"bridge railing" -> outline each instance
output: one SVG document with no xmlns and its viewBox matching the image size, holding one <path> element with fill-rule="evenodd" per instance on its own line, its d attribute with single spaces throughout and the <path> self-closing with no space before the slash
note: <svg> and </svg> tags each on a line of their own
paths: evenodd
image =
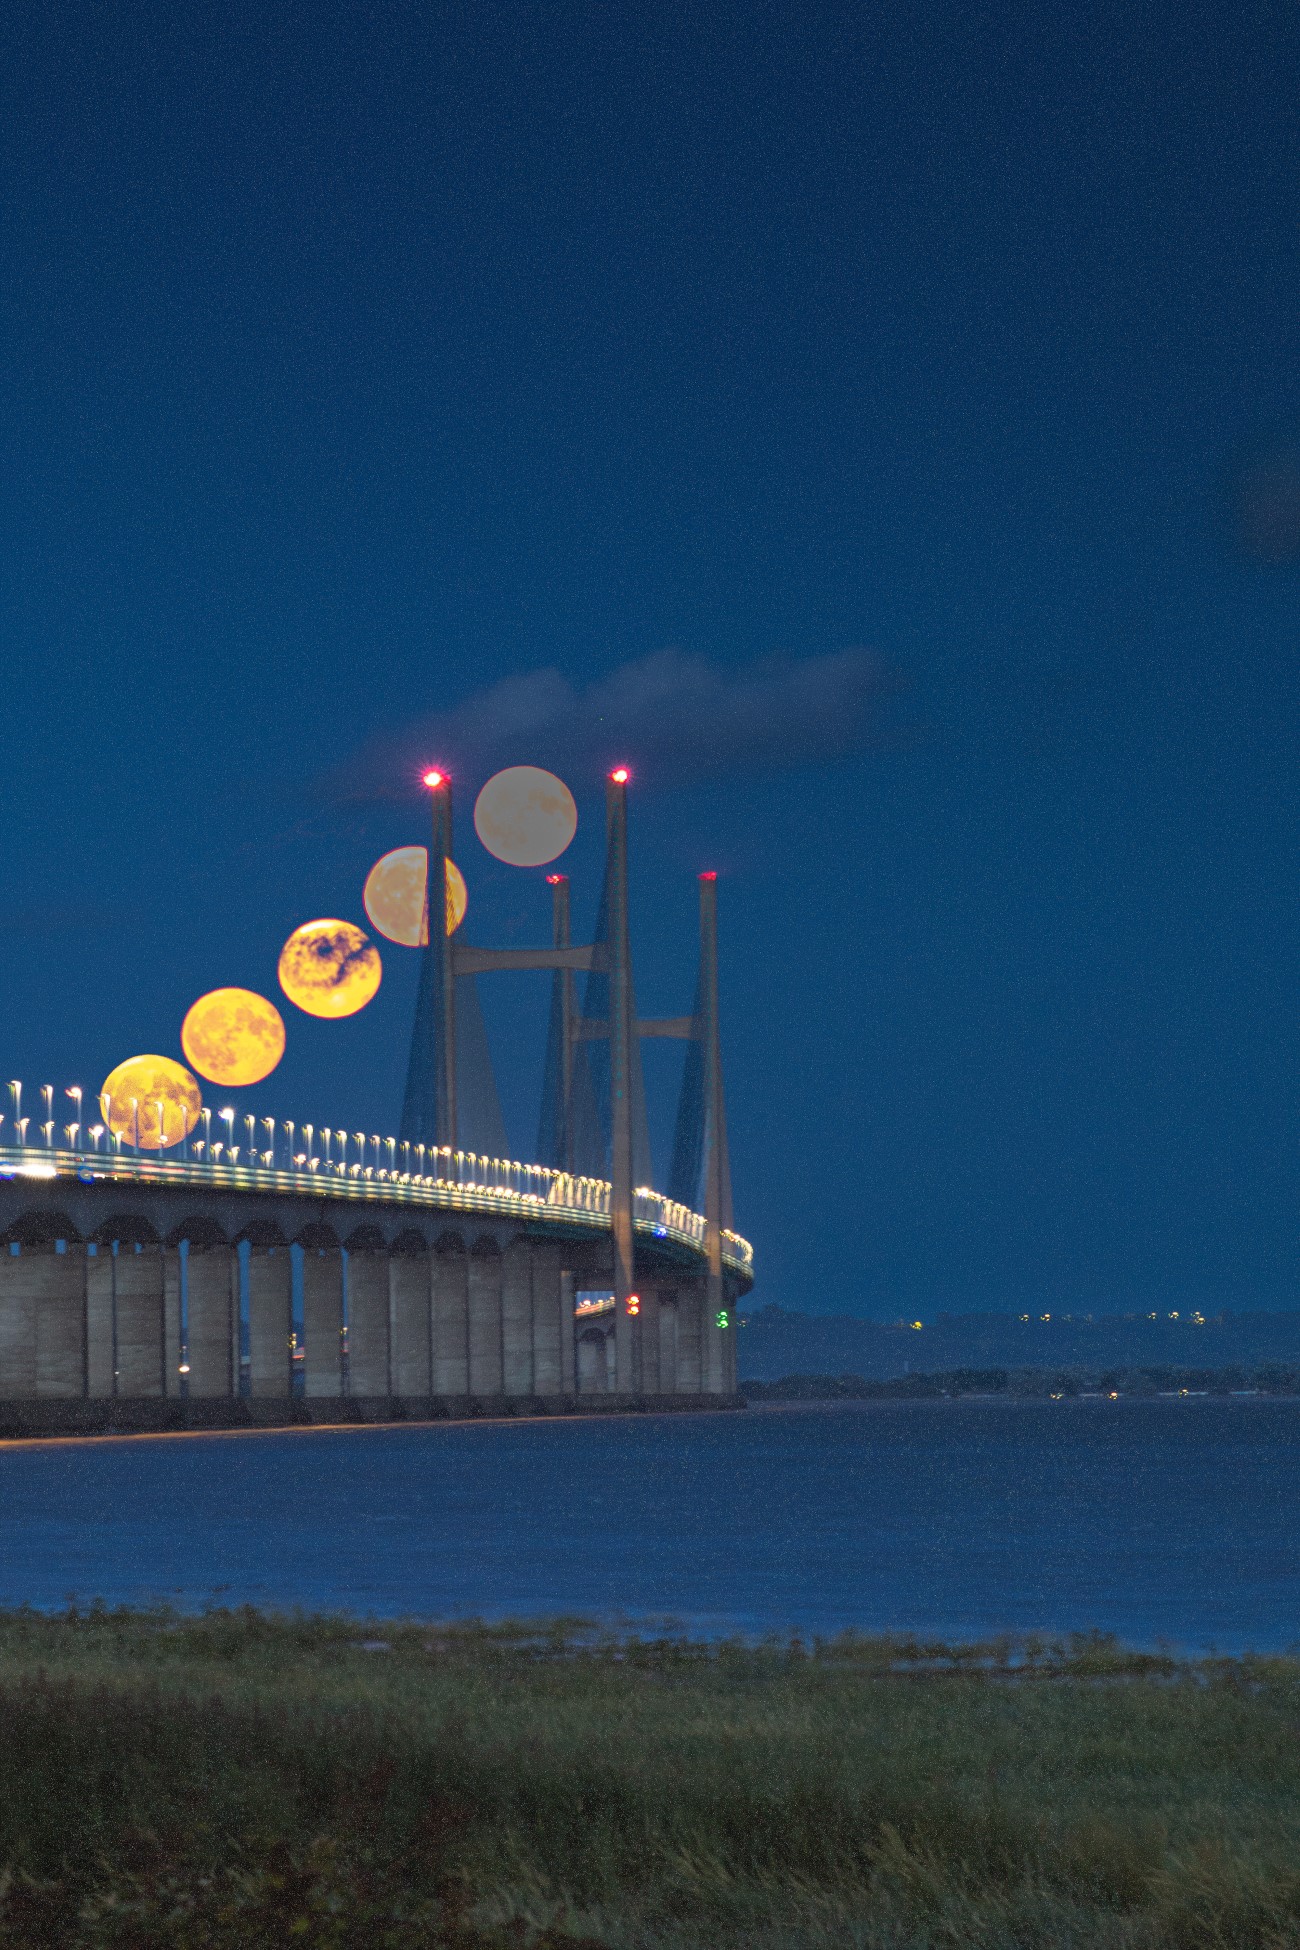
<svg viewBox="0 0 1300 1950">
<path fill-rule="evenodd" d="M 0 1178 L 107 1180 L 117 1182 L 300 1194 L 313 1192 L 347 1201 L 397 1203 L 419 1209 L 475 1211 L 559 1221 L 567 1215 L 609 1223 L 611 1187 L 609 1181 L 465 1151 L 418 1146 L 420 1170 L 401 1169 L 397 1152 L 418 1149 L 375 1137 L 372 1163 L 303 1151 L 281 1162 L 275 1145 L 263 1152 L 249 1146 L 198 1141 L 199 1157 L 185 1155 L 191 1148 L 187 1139 L 178 1158 L 134 1146 L 102 1130 L 90 1145 L 0 1144 Z M 634 1223 L 637 1233 L 705 1250 L 705 1216 L 644 1186 L 634 1194 Z M 751 1272 L 753 1255 L 750 1243 L 730 1230 L 722 1232 L 723 1260 L 741 1272 Z"/>
</svg>

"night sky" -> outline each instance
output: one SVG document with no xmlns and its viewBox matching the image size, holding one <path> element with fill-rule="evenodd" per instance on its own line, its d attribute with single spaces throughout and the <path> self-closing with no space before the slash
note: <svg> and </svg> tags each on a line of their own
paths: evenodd
<svg viewBox="0 0 1300 1950">
<path fill-rule="evenodd" d="M 236 982 L 273 994 L 279 944 L 304 919 L 361 914 L 363 872 L 384 847 L 424 838 L 424 804 L 405 782 L 419 750 L 452 768 L 473 940 L 517 946 L 547 936 L 544 876 L 495 866 L 471 835 L 472 792 L 495 764 L 541 758 L 566 772 L 584 819 L 571 856 L 578 928 L 590 927 L 599 885 L 603 764 L 633 764 L 634 947 L 641 1009 L 677 1014 L 694 990 L 695 873 L 721 873 L 724 1034 L 738 1224 L 760 1256 L 755 1302 L 893 1316 L 970 1308 L 1294 1305 L 1300 1271 L 1300 940 L 1296 909 L 1300 438 L 1297 18 L 1281 6 L 671 5 L 34 5 L 7 23 L 0 138 L 3 746 L 3 1076 L 93 1087 L 125 1055 L 178 1052 L 181 1015 L 203 989 Z M 289 1055 L 247 1109 L 396 1131 L 417 958 L 388 947 L 379 999 L 346 1025 L 288 1017 Z M 532 1152 L 547 998 L 545 976 L 483 985 L 513 1148 Z M 649 1069 L 661 1181 L 680 1050 L 655 1044 Z"/>
</svg>

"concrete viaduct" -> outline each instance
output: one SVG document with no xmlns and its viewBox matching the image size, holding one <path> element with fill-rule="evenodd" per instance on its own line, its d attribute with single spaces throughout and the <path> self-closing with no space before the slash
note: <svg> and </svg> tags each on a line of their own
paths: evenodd
<svg viewBox="0 0 1300 1950">
<path fill-rule="evenodd" d="M 649 1191 L 634 1198 L 635 1295 L 617 1307 L 608 1183 L 460 1154 L 448 1181 L 392 1172 L 323 1178 L 317 1172 L 28 1150 L 0 1151 L 0 1436 L 75 1433 L 736 1405 L 734 1306 L 751 1282 L 749 1245 L 731 1232 L 721 1236 L 721 1305 L 706 1219 Z"/>
</svg>

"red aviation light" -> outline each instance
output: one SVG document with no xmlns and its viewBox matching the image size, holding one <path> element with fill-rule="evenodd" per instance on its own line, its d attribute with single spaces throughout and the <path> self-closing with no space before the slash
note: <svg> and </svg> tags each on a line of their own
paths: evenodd
<svg viewBox="0 0 1300 1950">
<path fill-rule="evenodd" d="M 611 771 L 609 775 L 612 782 L 619 785 L 625 785 L 629 780 L 631 775 L 629 769 L 625 767 L 619 767 Z"/>
<path fill-rule="evenodd" d="M 565 883 L 567 876 L 560 874 L 551 874 L 546 877 L 546 883 L 550 885 L 555 886 Z"/>
<path fill-rule="evenodd" d="M 441 770 L 431 769 L 423 775 L 423 782 L 429 789 L 437 789 L 445 782 L 446 776 Z"/>
<path fill-rule="evenodd" d="M 716 871 L 707 871 L 699 874 L 698 878 L 702 881 L 712 882 L 716 882 L 718 875 Z"/>
<path fill-rule="evenodd" d="M 627 1297 L 626 1304 L 626 1311 L 629 1317 L 635 1317 L 639 1315 L 640 1303 L 639 1295 L 633 1294 Z"/>
</svg>

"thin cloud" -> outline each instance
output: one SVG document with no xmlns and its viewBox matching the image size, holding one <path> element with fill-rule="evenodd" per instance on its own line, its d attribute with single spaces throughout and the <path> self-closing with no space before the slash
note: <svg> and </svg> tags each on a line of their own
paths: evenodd
<svg viewBox="0 0 1300 1950">
<path fill-rule="evenodd" d="M 513 762 L 538 764 L 581 777 L 624 761 L 660 784 L 697 784 L 751 770 L 773 772 L 841 759 L 898 742 L 884 721 L 887 700 L 902 687 L 898 675 L 871 650 L 851 649 L 800 659 L 775 655 L 744 666 L 726 666 L 670 648 L 628 663 L 581 689 L 553 667 L 510 677 L 397 731 L 372 739 L 324 782 L 327 795 L 336 801 L 406 800 L 424 766 L 440 762 L 461 778 L 476 779 Z"/>
</svg>

